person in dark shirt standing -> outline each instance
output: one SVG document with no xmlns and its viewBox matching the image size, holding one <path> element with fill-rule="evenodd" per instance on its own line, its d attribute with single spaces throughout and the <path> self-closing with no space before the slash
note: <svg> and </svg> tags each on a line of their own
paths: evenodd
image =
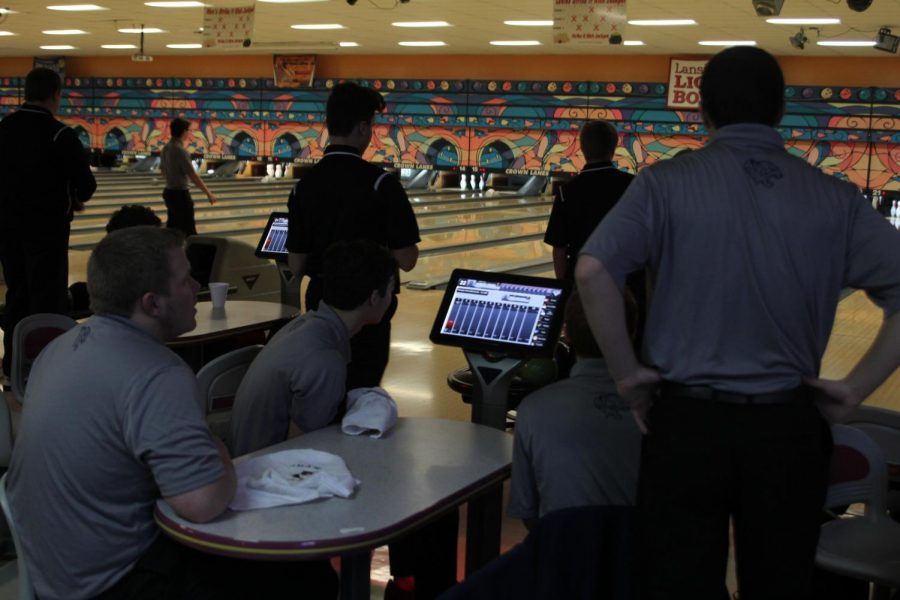
<svg viewBox="0 0 900 600">
<path fill-rule="evenodd" d="M 618 169 L 611 162 L 618 143 L 618 136 L 614 126 L 603 120 L 593 120 L 585 123 L 580 132 L 579 141 L 586 163 L 580 173 L 573 179 L 560 187 L 556 193 L 544 239 L 545 243 L 553 247 L 553 264 L 557 278 L 572 280 L 574 276 L 574 268 L 580 249 L 601 220 L 617 202 L 633 179 L 633 175 Z"/>
<path fill-rule="evenodd" d="M 197 235 L 193 202 L 189 190 L 190 181 L 205 193 L 211 206 L 217 202 L 216 196 L 211 192 L 191 165 L 190 156 L 184 146 L 190 139 L 190 122 L 180 118 L 174 118 L 170 124 L 171 139 L 161 150 L 161 166 L 166 181 L 163 197 L 167 211 L 166 227 L 179 230 L 186 236 Z"/>
<path fill-rule="evenodd" d="M 403 271 L 410 271 L 417 263 L 420 237 L 414 213 L 401 183 L 380 167 L 369 163 L 361 157 L 371 140 L 374 115 L 386 107 L 379 92 L 351 83 L 342 83 L 335 86 L 327 101 L 326 114 L 329 142 L 323 158 L 294 186 L 288 201 L 290 219 L 287 244 L 290 268 L 296 277 L 310 276 L 306 296 L 306 310 L 316 309 L 322 296 L 322 262 L 325 251 L 332 243 L 339 241 L 368 240 L 388 248 Z M 389 309 L 380 323 L 364 327 L 351 341 L 352 361 L 348 368 L 347 389 L 378 386 L 388 363 L 390 340 L 390 320 L 396 310 L 397 300 L 393 298 Z M 393 293 L 399 292 L 399 272 Z"/>
<path fill-rule="evenodd" d="M 68 242 L 73 212 L 81 210 L 94 193 L 96 185 L 85 151 L 75 131 L 54 117 L 60 106 L 62 85 L 59 75 L 50 69 L 36 68 L 27 75 L 25 83 L 25 104 L 0 122 L 0 259 L 7 288 L 5 313 L 3 318 L 4 342 L 3 371 L 10 373 L 13 331 L 18 322 L 29 315 L 39 313 L 68 313 Z"/>
</svg>

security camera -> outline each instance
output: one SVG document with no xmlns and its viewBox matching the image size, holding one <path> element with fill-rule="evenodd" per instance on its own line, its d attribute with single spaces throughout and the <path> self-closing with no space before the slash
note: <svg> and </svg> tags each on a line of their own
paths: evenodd
<svg viewBox="0 0 900 600">
<path fill-rule="evenodd" d="M 357 2 L 357 0 L 346 0 L 347 4 L 351 6 L 354 6 Z"/>
<path fill-rule="evenodd" d="M 872 3 L 872 0 L 847 0 L 847 4 L 849 8 L 853 10 L 858 12 L 862 12 L 868 9 Z"/>
<path fill-rule="evenodd" d="M 609 36 L 609 43 L 613 45 L 617 45 L 622 44 L 623 39 L 621 35 L 617 33 L 614 33 Z"/>
<path fill-rule="evenodd" d="M 805 35 L 803 28 L 801 28 L 797 33 L 789 37 L 789 41 L 792 47 L 798 49 L 803 50 L 808 39 Z"/>
<path fill-rule="evenodd" d="M 758 17 L 771 17 L 779 15 L 784 4 L 784 0 L 751 0 L 754 9 Z"/>
</svg>

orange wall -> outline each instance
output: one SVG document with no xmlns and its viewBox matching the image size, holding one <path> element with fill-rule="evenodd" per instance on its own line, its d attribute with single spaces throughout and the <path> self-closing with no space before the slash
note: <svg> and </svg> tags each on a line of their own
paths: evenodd
<svg viewBox="0 0 900 600">
<path fill-rule="evenodd" d="M 320 78 L 398 78 L 504 79 L 630 81 L 665 82 L 668 77 L 669 56 L 553 55 L 420 55 L 416 56 L 382 55 L 319 55 L 316 75 Z M 272 55 L 215 55 L 202 57 L 184 56 L 157 56 L 152 63 L 134 63 L 127 57 L 68 57 L 66 74 L 79 77 L 119 76 L 234 77 L 263 78 L 272 76 Z M 792 56 L 780 58 L 788 84 L 797 85 L 820 85 L 900 87 L 900 60 L 892 56 L 859 58 L 853 57 L 830 58 Z M 31 57 L 0 57 L 0 75 L 25 75 L 31 66 Z"/>
</svg>

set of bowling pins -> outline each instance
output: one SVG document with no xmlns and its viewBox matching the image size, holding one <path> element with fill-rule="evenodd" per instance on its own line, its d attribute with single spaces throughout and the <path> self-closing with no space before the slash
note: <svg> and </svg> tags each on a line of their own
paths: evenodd
<svg viewBox="0 0 900 600">
<path fill-rule="evenodd" d="M 891 207 L 890 211 L 889 222 L 897 228 L 900 229 L 900 201 L 894 200 Z"/>
<path fill-rule="evenodd" d="M 269 162 L 266 166 L 266 171 L 267 175 L 266 179 L 279 179 L 284 176 L 285 168 L 281 163 L 275 164 Z"/>
<path fill-rule="evenodd" d="M 478 190 L 484 191 L 486 184 L 486 174 L 480 173 L 473 173 L 468 176 L 468 184 L 466 174 L 462 173 L 460 176 L 460 186 L 463 191 L 469 189 L 473 191 Z"/>
</svg>

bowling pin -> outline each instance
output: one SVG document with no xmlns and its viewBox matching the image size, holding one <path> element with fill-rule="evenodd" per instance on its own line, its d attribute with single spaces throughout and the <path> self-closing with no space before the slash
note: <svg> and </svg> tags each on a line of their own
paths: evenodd
<svg viewBox="0 0 900 600">
<path fill-rule="evenodd" d="M 275 167 L 275 169 L 274 174 L 276 179 L 278 178 L 282 178 L 283 176 L 283 165 L 279 163 Z"/>
<path fill-rule="evenodd" d="M 464 191 L 467 189 L 467 177 L 465 173 L 461 173 L 460 176 L 460 189 Z"/>
<path fill-rule="evenodd" d="M 476 176 L 473 172 L 470 176 L 470 189 L 474 191 L 475 190 L 477 189 L 476 182 Z"/>
<path fill-rule="evenodd" d="M 482 173 L 479 177 L 479 190 L 484 191 L 484 190 L 486 186 L 486 177 L 487 179 L 486 173 Z"/>
<path fill-rule="evenodd" d="M 272 177 L 274 176 L 275 172 L 275 165 L 269 162 L 266 166 L 266 170 L 267 176 Z"/>
</svg>

